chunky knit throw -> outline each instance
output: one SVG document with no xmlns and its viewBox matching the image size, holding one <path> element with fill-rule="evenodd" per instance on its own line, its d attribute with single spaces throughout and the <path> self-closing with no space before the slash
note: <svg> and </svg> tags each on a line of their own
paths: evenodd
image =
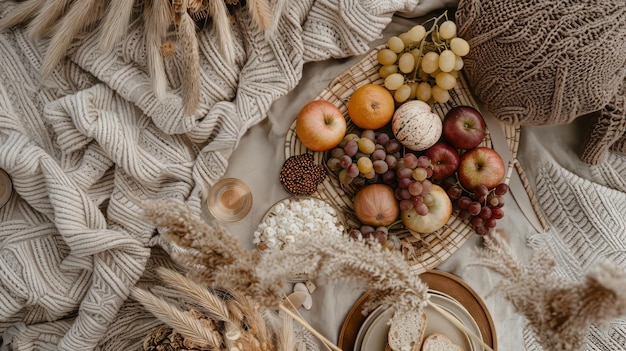
<svg viewBox="0 0 626 351">
<path fill-rule="evenodd" d="M 199 109 L 194 116 L 184 116 L 180 95 L 181 64 L 174 55 L 165 61 L 170 90 L 165 99 L 158 100 L 152 91 L 147 72 L 142 20 L 135 18 L 129 31 L 113 52 L 100 52 L 97 29 L 80 37 L 49 78 L 42 81 L 40 74 L 43 53 L 50 42 L 29 40 L 22 26 L 0 32 L 0 167 L 12 177 L 16 193 L 0 211 L 0 330 L 15 350 L 132 350 L 139 344 L 128 335 L 145 336 L 150 325 L 131 302 L 126 302 L 130 287 L 138 282 L 149 262 L 154 226 L 142 219 L 139 203 L 167 197 L 185 201 L 198 213 L 209 188 L 224 174 L 229 156 L 246 130 L 263 119 L 272 102 L 292 89 L 300 80 L 304 62 L 365 53 L 373 40 L 378 38 L 395 11 L 411 11 L 417 0 L 311 0 L 289 2 L 274 38 L 269 40 L 251 27 L 244 13 L 239 17 L 235 27 L 236 65 L 227 65 L 220 56 L 211 30 L 198 34 L 201 65 L 201 92 Z M 14 1 L 2 1 L 0 5 L 0 18 L 16 6 Z"/>
<path fill-rule="evenodd" d="M 580 155 L 583 161 L 594 164 L 605 160 L 610 146 L 623 136 L 626 129 L 626 113 L 623 108 L 624 94 L 622 87 L 626 73 L 626 8 L 621 0 L 596 1 L 586 0 L 558 0 L 504 1 L 460 0 L 456 15 L 460 35 L 469 41 L 472 50 L 464 60 L 465 72 L 476 95 L 487 104 L 497 117 L 509 123 L 533 125 L 560 124 L 567 123 L 578 117 L 601 110 L 590 130 L 590 137 Z"/>
</svg>

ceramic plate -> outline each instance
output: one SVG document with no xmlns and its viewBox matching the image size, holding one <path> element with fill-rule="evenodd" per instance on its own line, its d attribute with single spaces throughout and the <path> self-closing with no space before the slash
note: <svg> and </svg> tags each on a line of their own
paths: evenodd
<svg viewBox="0 0 626 351">
<path fill-rule="evenodd" d="M 362 343 L 363 338 L 366 332 L 375 320 L 380 314 L 384 312 L 384 310 L 382 307 L 378 307 L 368 314 L 357 334 L 355 344 L 354 351 L 359 351 Z"/>
<path fill-rule="evenodd" d="M 434 333 L 438 333 L 446 335 L 451 341 L 460 346 L 465 350 L 478 350 L 477 346 L 472 343 L 470 338 L 456 327 L 447 319 L 431 307 L 426 307 L 425 310 L 428 317 L 428 322 L 424 336 Z M 391 309 L 387 309 L 376 315 L 370 325 L 365 331 L 361 345 L 356 345 L 355 350 L 364 351 L 377 351 L 384 350 L 387 342 L 387 334 L 389 330 L 388 323 L 393 313 Z M 444 296 L 435 293 L 431 295 L 431 301 L 449 312 L 453 315 L 470 330 L 477 335 L 481 336 L 480 331 L 476 323 L 468 312 L 459 303 Z"/>
</svg>

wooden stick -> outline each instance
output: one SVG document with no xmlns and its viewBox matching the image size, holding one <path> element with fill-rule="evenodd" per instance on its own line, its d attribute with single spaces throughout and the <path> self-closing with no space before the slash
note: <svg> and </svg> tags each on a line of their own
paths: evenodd
<svg viewBox="0 0 626 351">
<path fill-rule="evenodd" d="M 438 312 L 458 328 L 472 339 L 480 343 L 484 350 L 493 351 L 493 349 L 488 345 L 478 336 L 471 331 L 463 324 L 453 315 L 439 306 L 429 300 L 427 300 L 428 305 Z"/>
<path fill-rule="evenodd" d="M 279 307 L 281 311 L 286 313 L 295 320 L 299 323 L 316 337 L 330 348 L 335 351 L 342 351 L 342 350 L 316 330 L 310 325 L 307 321 L 300 317 L 285 306 L 281 304 Z"/>
</svg>

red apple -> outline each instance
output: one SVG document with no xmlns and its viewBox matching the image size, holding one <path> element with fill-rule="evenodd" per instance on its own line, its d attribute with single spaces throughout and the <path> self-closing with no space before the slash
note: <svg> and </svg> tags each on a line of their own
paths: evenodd
<svg viewBox="0 0 626 351">
<path fill-rule="evenodd" d="M 488 189 L 492 189 L 503 181 L 505 176 L 505 165 L 500 155 L 493 149 L 486 147 L 476 147 L 464 153 L 461 157 L 460 163 L 457 172 L 461 185 L 472 192 L 477 186 L 481 184 L 485 185 Z"/>
<path fill-rule="evenodd" d="M 430 193 L 433 195 L 433 201 L 428 207 L 428 213 L 425 215 L 419 215 L 414 208 L 400 212 L 401 219 L 406 228 L 415 234 L 428 234 L 440 229 L 447 223 L 451 216 L 453 211 L 452 203 L 445 190 L 441 187 L 433 183 Z"/>
<path fill-rule="evenodd" d="M 486 134 L 486 125 L 481 113 L 471 106 L 457 106 L 448 111 L 443 120 L 443 134 L 448 143 L 458 149 L 468 150 L 477 146 L 482 142 Z"/>
<path fill-rule="evenodd" d="M 346 120 L 341 111 L 333 104 L 324 100 L 313 100 L 305 105 L 300 111 L 296 119 L 296 134 L 304 146 L 313 151 L 327 151 L 337 146 L 342 140 L 346 132 Z"/>
<path fill-rule="evenodd" d="M 456 149 L 449 144 L 440 142 L 427 149 L 424 154 L 430 158 L 433 168 L 433 174 L 431 178 L 435 180 L 441 180 L 453 174 L 457 169 L 460 163 L 460 157 Z"/>
</svg>

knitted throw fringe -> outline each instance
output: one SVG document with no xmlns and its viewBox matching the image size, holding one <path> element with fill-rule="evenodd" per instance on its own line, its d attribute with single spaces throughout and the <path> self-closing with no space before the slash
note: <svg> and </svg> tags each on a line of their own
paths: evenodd
<svg viewBox="0 0 626 351">
<path fill-rule="evenodd" d="M 502 293 L 527 319 L 539 342 L 545 350 L 564 351 L 581 351 L 586 349 L 586 337 L 592 323 L 601 324 L 610 321 L 626 314 L 626 293 L 623 288 L 626 284 L 626 272 L 612 263 L 600 262 L 589 271 L 580 282 L 569 282 L 552 274 L 556 263 L 543 251 L 535 252 L 527 266 L 518 261 L 510 247 L 499 233 L 484 236 L 484 248 L 478 253 L 478 261 L 472 265 L 488 267 L 504 277 L 493 290 Z"/>
</svg>

